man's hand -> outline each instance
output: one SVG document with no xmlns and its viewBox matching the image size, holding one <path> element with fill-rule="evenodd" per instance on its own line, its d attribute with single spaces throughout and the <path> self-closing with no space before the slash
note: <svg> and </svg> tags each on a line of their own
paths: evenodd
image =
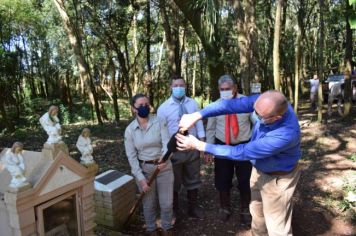
<svg viewBox="0 0 356 236">
<path fill-rule="evenodd" d="M 193 126 L 198 120 L 202 119 L 202 117 L 200 113 L 199 112 L 195 112 L 191 114 L 184 114 L 181 119 L 179 124 L 179 128 L 182 130 L 187 130 Z"/>
<path fill-rule="evenodd" d="M 178 133 L 175 137 L 176 137 L 177 141 L 177 149 L 180 151 L 196 150 L 201 151 L 205 151 L 205 147 L 206 143 L 203 142 L 198 140 L 195 136 L 192 135 L 186 136 L 183 135 Z"/>
<path fill-rule="evenodd" d="M 210 154 L 206 153 L 204 153 L 204 160 L 205 164 L 211 164 L 213 162 L 214 158 L 214 156 Z"/>
<path fill-rule="evenodd" d="M 150 188 L 147 183 L 147 181 L 148 180 L 144 179 L 140 181 L 139 182 L 143 192 L 147 193 L 150 189 Z"/>
</svg>

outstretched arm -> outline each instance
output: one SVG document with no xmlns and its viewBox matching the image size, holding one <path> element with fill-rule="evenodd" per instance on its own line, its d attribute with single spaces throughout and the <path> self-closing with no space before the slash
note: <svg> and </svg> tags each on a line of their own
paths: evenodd
<svg viewBox="0 0 356 236">
<path fill-rule="evenodd" d="M 299 140 L 299 135 L 291 133 L 288 131 L 291 135 L 284 135 L 282 131 L 282 133 L 272 133 L 272 134 L 259 139 L 248 143 L 235 146 L 210 144 L 197 140 L 194 136 L 190 135 L 188 137 L 178 134 L 176 136 L 178 143 L 178 149 L 183 151 L 186 150 L 194 150 L 194 149 L 212 154 L 217 157 L 221 157 L 234 160 L 251 160 L 267 158 L 298 144 Z"/>
<path fill-rule="evenodd" d="M 250 96 L 232 99 L 218 101 L 210 104 L 206 107 L 198 112 L 183 115 L 180 121 L 179 126 L 181 129 L 186 130 L 193 126 L 196 122 L 203 118 L 216 116 L 225 114 L 248 113 L 252 112 L 254 109 L 254 104 L 260 94 Z"/>
</svg>

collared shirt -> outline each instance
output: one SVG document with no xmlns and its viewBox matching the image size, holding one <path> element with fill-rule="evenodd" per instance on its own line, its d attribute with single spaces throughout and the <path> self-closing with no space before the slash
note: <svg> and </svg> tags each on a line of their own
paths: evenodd
<svg viewBox="0 0 356 236">
<path fill-rule="evenodd" d="M 125 131 L 125 149 L 128 160 L 131 167 L 131 172 L 139 181 L 145 179 L 139 164 L 139 160 L 146 161 L 160 159 L 164 154 L 167 150 L 167 144 L 169 140 L 169 137 L 166 123 L 164 121 L 153 115 L 150 115 L 146 129 L 143 129 L 140 125 L 136 118 L 128 125 Z"/>
<path fill-rule="evenodd" d="M 301 156 L 300 144 L 301 134 L 297 117 L 289 103 L 287 112 L 283 115 L 281 119 L 272 124 L 267 125 L 256 122 L 252 132 L 251 142 L 234 146 L 206 144 L 205 151 L 216 156 L 222 156 L 229 159 L 236 160 L 250 160 L 253 165 L 259 170 L 266 173 L 276 171 L 290 171 L 294 168 Z M 252 112 L 254 109 L 254 104 L 259 95 L 254 95 L 246 97 L 226 100 L 212 103 L 199 112 L 204 118 L 223 114 L 228 114 Z"/>
<path fill-rule="evenodd" d="M 214 144 L 215 142 L 215 138 L 216 138 L 223 142 L 226 142 L 225 137 L 225 115 L 219 115 L 221 116 L 212 117 L 208 118 L 208 121 L 206 131 L 206 142 L 209 143 Z M 231 144 L 238 144 L 238 143 L 247 141 L 250 139 L 252 132 L 250 116 L 250 113 L 241 113 L 236 115 L 238 118 L 239 132 L 237 137 L 235 138 L 233 135 L 232 128 L 230 128 L 230 136 Z M 245 96 L 241 94 L 237 94 L 237 98 L 244 97 L 246 97 Z M 218 99 L 217 102 L 222 100 Z"/>
<path fill-rule="evenodd" d="M 179 115 L 179 104 L 174 101 L 172 97 L 171 97 L 162 104 L 160 106 L 157 111 L 157 116 L 166 121 L 168 126 L 168 130 L 171 137 L 173 135 L 178 131 L 180 118 Z M 190 134 L 195 136 L 199 138 L 205 138 L 205 134 L 204 127 L 202 121 L 198 121 L 195 126 L 188 130 Z M 186 109 L 189 114 L 194 112 L 199 111 L 198 103 L 193 99 L 188 97 L 186 97 L 183 103 Z"/>
</svg>

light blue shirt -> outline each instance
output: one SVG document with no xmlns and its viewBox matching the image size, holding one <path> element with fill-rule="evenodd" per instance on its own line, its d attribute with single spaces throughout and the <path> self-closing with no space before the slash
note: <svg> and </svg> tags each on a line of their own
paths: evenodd
<svg viewBox="0 0 356 236">
<path fill-rule="evenodd" d="M 316 94 L 318 92 L 319 80 L 320 79 L 311 79 L 309 80 L 310 84 L 310 91 L 311 93 Z"/>
<path fill-rule="evenodd" d="M 300 144 L 301 134 L 297 117 L 289 103 L 287 112 L 283 115 L 281 119 L 269 125 L 258 122 L 255 124 L 250 143 L 242 144 L 235 146 L 206 144 L 205 151 L 212 154 L 218 158 L 225 158 L 235 160 L 250 160 L 257 170 L 267 173 L 277 171 L 290 171 L 294 168 L 301 156 Z M 212 103 L 200 111 L 203 118 L 226 114 L 254 112 L 254 103 L 260 95 L 253 95 L 253 96 L 224 100 Z"/>
<path fill-rule="evenodd" d="M 157 116 L 166 121 L 168 127 L 169 135 L 172 136 L 178 131 L 180 118 L 179 115 L 179 104 L 174 101 L 172 97 L 170 97 L 170 98 L 160 105 L 157 111 Z M 199 138 L 205 138 L 205 132 L 204 127 L 202 121 L 198 121 L 195 126 L 194 126 L 190 129 L 189 130 L 189 134 L 191 134 Z M 183 103 L 185 107 L 188 114 L 193 113 L 199 111 L 199 107 L 197 102 L 193 99 L 188 97 L 186 97 Z"/>
</svg>

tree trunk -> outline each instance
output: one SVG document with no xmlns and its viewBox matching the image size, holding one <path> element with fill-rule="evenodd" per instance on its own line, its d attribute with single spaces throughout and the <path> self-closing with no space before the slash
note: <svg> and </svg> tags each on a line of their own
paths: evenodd
<svg viewBox="0 0 356 236">
<path fill-rule="evenodd" d="M 243 11 L 242 1 L 238 0 L 234 0 L 233 2 L 235 10 L 237 14 L 237 23 L 236 21 L 238 37 L 238 42 L 237 42 L 239 50 L 240 66 L 241 73 L 240 74 L 242 81 L 242 85 L 245 94 L 249 94 L 249 90 L 246 89 L 249 88 L 249 85 L 250 78 L 249 73 L 249 48 L 248 35 L 246 31 L 245 14 L 244 9 Z"/>
<path fill-rule="evenodd" d="M 266 7 L 264 12 L 266 16 L 266 20 L 268 24 L 268 43 L 266 47 L 266 52 L 263 59 L 264 63 L 263 68 L 263 76 L 262 87 L 262 91 L 271 89 L 274 87 L 273 82 L 272 78 L 271 80 L 272 75 L 270 75 L 269 66 L 271 59 L 273 51 L 273 43 L 274 29 L 273 25 L 272 8 L 271 9 L 272 3 L 273 2 L 269 1 L 265 4 L 265 8 Z"/>
<path fill-rule="evenodd" d="M 290 104 L 294 104 L 293 88 L 292 85 L 293 81 L 292 80 L 292 76 L 290 75 L 288 75 L 286 79 L 287 79 L 288 93 L 290 102 L 292 103 Z"/>
<path fill-rule="evenodd" d="M 295 49 L 295 67 L 294 74 L 295 78 L 294 81 L 295 85 L 294 96 L 294 110 L 296 114 L 298 111 L 299 93 L 299 88 L 300 80 L 299 76 L 300 74 L 301 54 L 301 32 L 299 24 L 297 26 L 297 35 Z"/>
<path fill-rule="evenodd" d="M 163 83 L 161 83 L 161 67 L 163 52 L 164 47 L 166 43 L 166 37 L 164 36 L 161 43 L 160 47 L 159 56 L 158 60 L 156 64 L 157 65 L 155 71 L 154 76 L 154 80 L 156 81 L 154 90 L 155 89 L 157 96 L 157 100 L 156 106 L 158 106 L 153 108 L 156 110 L 161 103 L 160 101 L 161 97 L 160 94 L 161 96 L 160 90 L 161 92 L 161 85 L 165 86 L 165 84 Z"/>
<path fill-rule="evenodd" d="M 151 66 L 151 56 L 150 52 L 151 44 L 151 26 L 150 28 L 151 22 L 150 4 L 151 0 L 147 0 L 146 5 L 146 64 L 147 68 L 145 85 L 146 85 L 147 92 L 150 102 L 151 105 L 154 106 L 154 98 L 153 89 L 154 85 L 153 80 Z"/>
<path fill-rule="evenodd" d="M 186 45 L 185 48 L 185 56 L 183 61 L 182 63 L 183 79 L 184 77 L 186 81 L 186 85 L 187 95 L 190 96 L 191 94 L 189 92 L 191 88 L 191 82 L 189 74 L 189 60 L 190 56 L 189 45 Z"/>
<path fill-rule="evenodd" d="M 134 57 L 135 59 L 138 53 L 137 38 L 137 17 L 138 16 L 134 15 L 133 20 L 133 36 L 132 40 L 134 51 Z M 134 80 L 133 90 L 135 94 L 138 92 L 139 84 L 138 85 L 139 81 L 138 72 L 137 63 L 135 62 L 133 66 L 133 70 Z"/>
<path fill-rule="evenodd" d="M 352 69 L 352 53 L 353 49 L 352 40 L 352 32 L 349 21 L 350 17 L 350 15 L 353 9 L 348 0 L 345 0 L 346 8 L 345 12 L 346 28 L 346 37 L 345 52 L 344 63 L 345 67 L 344 72 L 345 76 L 344 85 L 344 107 L 343 116 L 347 116 L 350 113 L 352 105 L 351 103 L 352 99 L 352 91 L 351 80 L 350 76 Z"/>
<path fill-rule="evenodd" d="M 273 71 L 274 85 L 274 89 L 281 91 L 280 68 L 280 58 L 279 47 L 280 43 L 281 27 L 281 13 L 284 6 L 284 1 L 286 0 L 278 0 L 277 3 L 275 17 L 274 33 L 273 50 Z"/>
<path fill-rule="evenodd" d="M 35 84 L 35 82 L 33 76 L 32 65 L 30 65 L 29 60 L 29 58 L 27 48 L 27 43 L 25 41 L 24 37 L 22 37 L 21 36 L 24 49 L 25 59 L 27 65 L 28 66 L 26 67 L 30 69 L 30 73 L 28 75 L 28 80 L 30 85 L 31 97 L 32 98 L 37 97 L 36 89 Z"/>
<path fill-rule="evenodd" d="M 192 97 L 195 97 L 196 95 L 196 77 L 197 65 L 198 55 L 199 57 L 198 52 L 199 54 L 198 49 L 198 48 L 196 45 L 195 50 L 195 56 L 193 64 L 193 68 L 192 83 Z"/>
<path fill-rule="evenodd" d="M 252 0 L 246 0 L 242 1 L 238 0 L 233 0 L 233 6 L 237 14 L 237 18 L 236 23 L 238 35 L 237 39 L 238 39 L 237 45 L 238 43 L 240 62 L 241 76 L 243 85 L 243 89 L 245 94 L 250 94 L 250 83 L 254 81 L 256 82 L 260 80 L 260 76 L 258 68 L 258 40 L 256 23 L 255 18 L 255 9 L 256 1 Z"/>
<path fill-rule="evenodd" d="M 0 95 L 0 113 L 2 117 L 2 122 L 5 126 L 6 128 L 9 132 L 13 132 L 15 130 L 14 126 L 9 120 L 7 116 L 7 114 L 4 101 L 3 98 L 2 99 Z"/>
<path fill-rule="evenodd" d="M 89 66 L 86 60 L 82 51 L 81 41 L 79 39 L 79 32 L 76 32 L 75 28 L 72 23 L 65 9 L 64 0 L 53 0 L 60 14 L 65 30 L 67 34 L 74 53 L 76 57 L 81 79 L 85 83 L 85 88 L 89 96 L 90 101 L 92 105 L 95 109 L 96 116 L 99 124 L 103 123 L 101 118 L 99 104 L 96 93 L 94 84 L 91 77 L 89 70 Z"/>
<path fill-rule="evenodd" d="M 117 92 L 116 77 L 116 71 L 114 63 L 110 57 L 109 65 L 111 74 L 111 87 L 112 93 L 113 105 L 115 117 L 115 121 L 118 125 L 119 124 L 120 118 L 120 114 L 119 109 Z"/>
<path fill-rule="evenodd" d="M 213 25 L 215 34 L 212 40 L 209 39 L 209 34 L 206 30 L 208 29 L 204 25 L 201 9 L 193 9 L 192 6 L 195 1 L 191 0 L 173 0 L 176 4 L 183 13 L 186 19 L 189 21 L 200 40 L 204 49 L 206 55 L 205 56 L 208 69 L 210 76 L 210 86 L 211 90 L 210 94 L 212 99 L 215 100 L 219 98 L 219 92 L 218 88 L 217 83 L 219 77 L 224 74 L 224 65 L 220 49 L 221 49 L 220 40 L 218 32 L 217 25 Z M 218 3 L 218 1 L 215 2 Z"/>
<path fill-rule="evenodd" d="M 181 74 L 180 56 L 179 33 L 179 21 L 177 11 L 178 10 L 175 4 L 171 1 L 159 0 L 160 13 L 162 18 L 162 24 L 165 32 L 167 44 L 168 52 L 168 70 L 170 75 L 175 74 Z M 166 4 L 169 1 L 169 9 Z"/>
<path fill-rule="evenodd" d="M 124 54 L 123 54 L 117 46 L 116 44 L 112 43 L 113 48 L 114 46 L 115 53 L 116 51 L 118 61 L 120 65 L 120 72 L 123 81 L 126 86 L 127 94 L 129 97 L 130 98 L 133 96 L 131 87 L 129 79 L 129 72 L 127 68 Z"/>
<path fill-rule="evenodd" d="M 62 77 L 64 76 L 60 76 L 59 79 L 60 79 L 60 83 L 61 97 L 62 102 L 64 105 L 68 105 L 68 101 L 67 90 L 65 80 L 66 79 Z"/>
<path fill-rule="evenodd" d="M 70 87 L 70 70 L 66 70 L 65 81 L 65 85 L 67 90 L 66 91 L 67 95 L 67 99 L 69 108 L 69 110 L 72 110 L 73 104 L 73 103 Z"/>
<path fill-rule="evenodd" d="M 200 68 L 199 66 L 200 74 L 200 93 L 203 98 L 207 97 L 206 96 L 205 91 L 206 93 L 204 79 L 204 68 L 205 70 L 204 62 L 203 51 L 201 50 L 199 45 L 198 44 L 197 48 L 199 55 L 199 62 Z M 202 105 L 201 107 L 203 107 Z M 203 99 L 202 100 L 203 102 Z"/>
<path fill-rule="evenodd" d="M 319 23 L 320 25 L 319 30 L 318 51 L 318 61 L 317 65 L 318 71 L 319 80 L 318 95 L 318 117 L 317 119 L 321 124 L 322 120 L 323 111 L 322 107 L 323 103 L 322 84 L 323 79 L 324 75 L 324 55 L 323 57 L 324 43 L 324 15 L 325 8 L 324 5 L 324 0 L 319 0 L 319 4 L 320 12 L 319 18 L 320 22 Z"/>
<path fill-rule="evenodd" d="M 302 62 L 301 57 L 301 52 L 302 32 L 303 25 L 304 7 L 304 0 L 299 0 L 300 5 L 299 6 L 297 18 L 296 33 L 295 54 L 295 63 L 294 74 L 295 78 L 294 81 L 295 85 L 294 92 L 294 110 L 296 114 L 298 112 L 299 94 L 300 75 L 301 63 Z"/>
</svg>

